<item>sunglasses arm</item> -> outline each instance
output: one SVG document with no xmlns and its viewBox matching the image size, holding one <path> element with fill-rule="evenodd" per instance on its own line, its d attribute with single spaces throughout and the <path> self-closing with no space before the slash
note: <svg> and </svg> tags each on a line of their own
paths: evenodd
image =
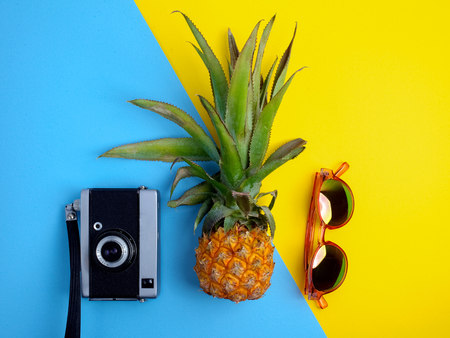
<svg viewBox="0 0 450 338">
<path fill-rule="evenodd" d="M 304 291 L 305 295 L 310 294 L 311 290 L 311 285 L 308 279 L 308 273 L 310 261 L 312 258 L 313 250 L 313 244 L 315 232 L 314 231 L 315 227 L 314 226 L 316 214 L 316 196 L 318 195 L 320 187 L 322 183 L 322 176 L 320 173 L 316 173 L 314 182 L 312 195 L 306 230 L 304 252 L 304 259 L 305 281 L 305 286 Z"/>
<path fill-rule="evenodd" d="M 337 177 L 339 177 L 345 173 L 349 168 L 349 164 L 346 162 L 345 162 L 334 172 L 334 176 Z"/>
<path fill-rule="evenodd" d="M 316 208 L 315 209 L 316 201 L 316 196 L 319 188 L 321 184 L 321 175 L 318 173 L 316 173 L 314 182 L 313 191 L 311 199 L 310 209 L 309 211 L 306 229 L 305 243 L 304 250 L 304 269 L 306 273 L 308 270 L 309 264 L 312 254 L 313 243 L 314 237 L 314 227 Z"/>
<path fill-rule="evenodd" d="M 327 307 L 328 305 L 328 304 L 323 296 L 321 296 L 317 301 L 318 304 L 321 309 L 323 309 Z"/>
</svg>

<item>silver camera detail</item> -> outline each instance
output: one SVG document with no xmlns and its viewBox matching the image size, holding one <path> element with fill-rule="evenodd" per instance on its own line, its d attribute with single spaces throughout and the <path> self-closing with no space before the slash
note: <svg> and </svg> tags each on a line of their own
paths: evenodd
<svg viewBox="0 0 450 338">
<path fill-rule="evenodd" d="M 138 300 L 142 302 L 149 298 L 156 298 L 160 290 L 160 249 L 159 232 L 160 224 L 159 191 L 142 187 L 135 189 L 82 189 L 81 198 L 72 204 L 73 210 L 80 212 L 80 223 L 81 295 L 92 300 Z"/>
</svg>

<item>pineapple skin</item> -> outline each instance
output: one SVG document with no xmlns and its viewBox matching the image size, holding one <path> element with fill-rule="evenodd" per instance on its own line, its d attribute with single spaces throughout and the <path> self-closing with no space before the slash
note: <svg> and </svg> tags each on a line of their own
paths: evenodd
<svg viewBox="0 0 450 338">
<path fill-rule="evenodd" d="M 240 226 L 237 222 L 234 228 L 227 232 L 221 227 L 209 236 L 205 234 L 199 238 L 199 247 L 195 250 L 196 256 L 196 264 L 194 268 L 203 291 L 208 294 L 218 298 L 228 299 L 236 303 L 246 300 L 253 300 L 261 298 L 269 287 L 271 278 L 275 264 L 273 260 L 273 248 L 271 237 L 257 226 L 250 231 L 244 226 Z"/>
</svg>

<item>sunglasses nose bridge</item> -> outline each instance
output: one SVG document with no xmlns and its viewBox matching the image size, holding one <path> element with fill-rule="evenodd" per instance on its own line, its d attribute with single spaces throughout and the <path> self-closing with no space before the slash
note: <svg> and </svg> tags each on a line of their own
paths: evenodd
<svg viewBox="0 0 450 338">
<path fill-rule="evenodd" d="M 325 240 L 325 233 L 327 229 L 327 225 L 322 221 L 320 223 L 320 232 L 318 238 L 318 245 L 320 246 L 324 245 L 326 241 Z"/>
</svg>

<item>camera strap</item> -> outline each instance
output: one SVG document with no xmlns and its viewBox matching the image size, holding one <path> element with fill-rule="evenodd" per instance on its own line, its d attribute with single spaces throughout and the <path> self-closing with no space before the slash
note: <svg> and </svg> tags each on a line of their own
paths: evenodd
<svg viewBox="0 0 450 338">
<path fill-rule="evenodd" d="M 77 218 L 77 213 L 73 208 L 72 204 L 70 204 L 65 206 L 67 228 L 69 244 L 70 258 L 70 289 L 68 313 L 65 334 L 65 338 L 80 338 L 81 314 L 81 304 L 80 281 L 80 273 L 81 269 L 80 256 L 80 242 Z"/>
</svg>

